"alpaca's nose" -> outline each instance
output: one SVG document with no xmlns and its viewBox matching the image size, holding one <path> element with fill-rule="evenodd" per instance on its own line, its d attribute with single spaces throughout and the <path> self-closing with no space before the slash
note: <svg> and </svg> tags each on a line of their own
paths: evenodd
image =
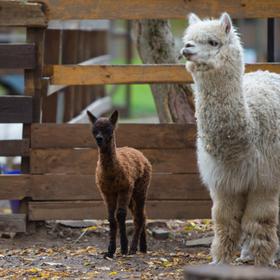
<svg viewBox="0 0 280 280">
<path fill-rule="evenodd" d="M 195 46 L 195 45 L 191 43 L 187 43 L 185 46 L 185 48 L 190 48 Z"/>
<path fill-rule="evenodd" d="M 99 135 L 96 136 L 96 141 L 98 145 L 101 145 L 103 141 L 103 136 Z"/>
</svg>

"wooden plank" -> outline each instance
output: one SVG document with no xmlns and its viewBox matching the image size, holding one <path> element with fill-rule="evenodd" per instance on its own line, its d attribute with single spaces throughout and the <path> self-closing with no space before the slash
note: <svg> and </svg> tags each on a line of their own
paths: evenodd
<svg viewBox="0 0 280 280">
<path fill-rule="evenodd" d="M 0 232 L 16 232 L 14 233 L 21 232 L 26 232 L 26 215 L 24 214 L 0 214 Z"/>
<path fill-rule="evenodd" d="M 94 174 L 97 160 L 97 150 L 91 149 L 33 149 L 31 152 L 31 174 L 45 174 L 49 173 L 64 174 Z M 196 154 L 194 149 L 146 149 L 141 151 L 145 154 L 153 166 L 153 171 L 156 173 L 197 173 Z"/>
<path fill-rule="evenodd" d="M 191 75 L 187 72 L 183 66 L 171 65 L 98 65 L 84 66 L 74 65 L 52 65 L 52 71 L 51 84 L 62 85 L 90 85 L 113 84 L 122 84 L 145 83 L 159 83 L 174 82 L 179 83 L 192 81 Z"/>
<path fill-rule="evenodd" d="M 34 26 L 32 27 L 47 26 L 47 21 L 42 8 L 42 4 L 36 3 L 27 3 L 27 1 L 14 1 L 0 0 L 0 26 Z"/>
<path fill-rule="evenodd" d="M 41 117 L 41 106 L 42 96 L 46 96 L 46 93 L 44 93 L 44 89 L 47 90 L 45 87 L 42 91 L 42 85 L 41 81 L 42 77 L 42 72 L 44 57 L 43 52 L 44 54 L 44 37 L 45 29 L 41 28 L 28 28 L 26 32 L 26 39 L 28 43 L 35 44 L 36 50 L 36 67 L 33 69 L 25 69 L 24 74 L 25 89 L 24 91 L 26 96 L 32 96 L 33 103 L 32 114 L 32 118 L 31 122 L 39 122 Z M 30 164 L 29 157 L 22 157 L 21 165 L 21 169 L 22 173 L 29 173 L 30 169 Z M 23 127 L 23 138 L 31 138 L 31 125 L 26 123 Z"/>
<path fill-rule="evenodd" d="M 44 59 L 45 63 L 50 64 L 59 64 L 60 62 L 60 58 L 61 50 L 60 46 L 61 42 L 61 31 L 59 30 L 53 30 L 47 29 L 45 33 L 45 44 L 44 48 L 49 51 L 44 52 Z M 54 123 L 56 122 L 57 112 L 57 101 L 58 95 L 57 93 L 50 96 L 43 96 L 42 101 L 42 122 L 50 122 Z M 47 90 L 49 90 L 50 86 L 49 84 Z"/>
<path fill-rule="evenodd" d="M 24 139 L 20 140 L 0 140 L 0 156 L 28 156 L 29 154 L 29 139 Z"/>
<path fill-rule="evenodd" d="M 22 199 L 31 195 L 30 191 L 31 189 L 31 183 L 30 176 L 28 175 L 0 175 L 0 199 L 3 200 L 18 200 Z"/>
<path fill-rule="evenodd" d="M 102 56 L 95 57 L 82 62 L 77 65 L 82 65 L 82 66 L 86 65 L 103 64 L 107 63 L 109 62 L 111 58 L 110 55 L 100 55 Z M 66 88 L 67 86 L 68 85 L 53 86 L 53 85 L 49 87 L 47 95 L 49 96 L 61 90 Z M 58 31 L 56 30 L 49 30 L 48 28 L 48 31 Z M 45 68 L 48 69 L 48 68 L 49 67 Z M 47 63 L 49 63 L 48 61 Z M 55 64 L 54 62 L 53 64 Z"/>
<path fill-rule="evenodd" d="M 31 28 L 27 30 L 27 39 L 28 43 L 35 44 L 36 50 L 36 58 L 35 56 L 36 63 L 36 67 L 31 70 L 26 69 L 24 73 L 25 75 L 25 95 L 32 96 L 34 101 L 33 104 L 33 122 L 39 122 L 41 117 L 41 109 L 42 103 L 41 105 L 42 99 L 41 101 L 42 96 L 46 96 L 46 92 L 42 92 L 48 88 L 42 88 L 42 82 L 44 59 L 44 49 L 45 29 L 41 28 Z"/>
<path fill-rule="evenodd" d="M 94 175 L 60 175 L 53 174 L 49 175 L 32 175 L 31 179 L 32 185 L 30 193 L 33 200 L 102 200 L 98 190 L 95 184 L 95 179 Z M 151 185 L 149 189 L 148 196 L 148 200 L 162 200 L 166 199 L 171 200 L 210 200 L 208 192 L 202 185 L 198 174 L 153 174 Z"/>
<path fill-rule="evenodd" d="M 51 84 L 62 85 L 90 85 L 113 84 L 158 83 L 189 83 L 193 81 L 190 73 L 185 70 L 185 65 L 165 64 L 153 65 L 92 65 L 88 66 L 74 65 L 58 65 L 48 66 L 49 75 L 52 75 L 51 80 Z M 250 72 L 258 70 L 268 70 L 276 73 L 280 73 L 280 64 L 274 63 L 259 63 L 257 64 L 250 64 L 246 65 L 246 72 Z"/>
<path fill-rule="evenodd" d="M 34 44 L 0 44 L 0 68 L 25 69 L 31 69 L 35 67 L 35 48 Z"/>
<path fill-rule="evenodd" d="M 32 121 L 32 99 L 31 97 L 17 96 L 1 96 L 0 99 L 0 123 L 31 123 Z"/>
<path fill-rule="evenodd" d="M 208 17 L 219 16 L 222 12 L 226 11 L 234 18 L 255 18 L 280 17 L 280 2 L 277 0 L 235 0 L 237 1 L 214 0 L 210 1 L 206 0 L 187 1 L 177 0 L 125 0 L 101 0 L 103 1 L 95 0 L 42 0 L 47 6 L 47 14 L 50 19 L 59 19 L 63 20 L 70 19 L 140 19 L 157 18 L 163 19 L 176 18 L 185 19 L 188 13 L 194 12 L 203 17 Z"/>
<path fill-rule="evenodd" d="M 34 200 L 102 200 L 98 190 L 95 184 L 95 180 L 94 175 L 63 175 L 51 174 L 49 175 L 0 175 L 0 199 L 6 199 L 10 200 L 14 199 L 19 200 L 28 197 Z M 202 186 L 198 174 L 153 174 L 151 185 L 148 194 L 148 200 L 209 200 L 209 194 L 205 187 Z"/>
<path fill-rule="evenodd" d="M 172 124 L 119 124 L 116 137 L 118 146 L 130 146 L 136 148 L 153 148 L 157 149 L 168 148 L 183 148 L 194 147 L 194 144 L 196 136 L 196 125 Z M 96 148 L 95 140 L 92 135 L 90 126 L 86 124 L 32 124 L 31 143 L 32 148 L 70 148 L 79 147 L 83 148 L 92 147 Z"/>
<path fill-rule="evenodd" d="M 79 62 L 77 56 L 79 40 L 79 32 L 76 30 L 63 30 L 62 43 L 62 54 L 61 63 L 64 64 L 76 64 Z M 68 87 L 63 90 L 65 96 L 64 99 L 64 122 L 68 121 L 74 117 L 74 112 L 75 96 L 77 92 L 77 87 Z M 71 49 L 66 46 L 70 46 L 71 44 Z"/>
<path fill-rule="evenodd" d="M 70 220 L 83 219 L 102 219 L 106 218 L 106 210 L 103 201 L 75 201 L 53 202 L 31 202 L 29 204 L 29 219 L 34 221 L 45 220 L 55 220 L 53 219 L 63 220 L 72 219 Z M 211 201 L 207 200 L 187 201 L 172 201 L 166 200 L 164 201 L 147 201 L 147 216 L 151 219 L 192 219 L 211 218 Z"/>
</svg>

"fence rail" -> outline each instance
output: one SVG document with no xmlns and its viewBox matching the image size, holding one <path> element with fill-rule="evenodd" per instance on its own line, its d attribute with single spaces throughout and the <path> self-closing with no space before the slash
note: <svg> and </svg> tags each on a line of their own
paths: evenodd
<svg viewBox="0 0 280 280">
<path fill-rule="evenodd" d="M 24 139 L 20 140 L 0 140 L 0 156 L 28 156 L 29 154 L 29 147 L 30 143 L 29 139 Z"/>
<path fill-rule="evenodd" d="M 49 20 L 57 19 L 61 20 L 78 19 L 146 19 L 150 18 L 165 19 L 169 19 L 173 18 L 180 19 L 184 19 L 189 12 L 194 12 L 203 17 L 217 16 L 226 11 L 234 18 L 257 18 L 280 17 L 280 2 L 277 0 L 237 0 L 233 1 L 229 0 L 211 0 L 213 1 L 203 0 L 188 1 L 180 0 L 119 0 L 118 1 L 112 0 L 43 0 L 41 2 L 45 3 L 47 16 Z"/>
<path fill-rule="evenodd" d="M 192 82 L 192 77 L 186 70 L 184 65 L 162 64 L 157 65 L 93 65 L 89 66 L 71 65 L 56 65 L 48 66 L 46 71 L 51 77 L 51 83 L 58 85 L 68 84 L 69 85 L 90 85 L 113 84 L 124 84 L 147 83 L 188 83 Z M 246 65 L 246 72 L 250 72 L 258 70 L 268 70 L 273 72 L 280 73 L 280 65 L 276 63 L 258 63 L 256 64 L 250 64 Z"/>
<path fill-rule="evenodd" d="M 0 68 L 9 68 L 16 69 L 14 68 L 28 69 L 32 69 L 34 68 L 36 64 L 35 55 L 35 45 L 33 44 L 0 44 Z"/>
<path fill-rule="evenodd" d="M 25 96 L 1 96 L 0 99 L 0 123 L 31 123 L 32 121 L 32 105 L 33 101 L 31 97 Z"/>
<path fill-rule="evenodd" d="M 29 219 L 35 221 L 61 219 L 67 220 L 82 219 L 104 219 L 107 215 L 103 201 L 76 201 L 46 202 L 30 202 L 28 206 L 29 212 Z M 147 214 L 150 219 L 171 219 L 176 217 L 177 219 L 210 218 L 211 200 L 199 201 L 190 201 L 187 203 L 184 201 L 166 201 L 147 201 Z"/>
<path fill-rule="evenodd" d="M 21 1 L 17 0 L 18 1 L 0 0 L 0 26 L 14 26 L 43 27 L 47 25 L 47 20 L 45 15 L 43 11 L 43 6 L 39 3 L 29 3 L 25 1 Z"/>
<path fill-rule="evenodd" d="M 58 201 L 75 200 L 94 200 L 98 201 L 102 200 L 95 184 L 95 175 L 83 175 L 79 174 L 75 175 L 71 174 L 42 174 L 40 175 L 0 175 L 0 199 L 21 199 L 28 196 L 34 200 Z M 148 200 L 182 200 L 186 202 L 190 200 L 210 200 L 207 190 L 202 186 L 198 174 L 153 174 L 153 179 L 148 194 Z"/>
<path fill-rule="evenodd" d="M 180 124 L 119 124 L 117 131 L 117 146 L 130 146 L 135 148 L 170 149 L 190 148 L 194 146 L 196 131 L 196 125 Z M 91 133 L 89 125 L 85 124 L 33 124 L 31 130 L 31 143 L 33 149 L 60 148 L 96 148 L 95 142 Z"/>
</svg>

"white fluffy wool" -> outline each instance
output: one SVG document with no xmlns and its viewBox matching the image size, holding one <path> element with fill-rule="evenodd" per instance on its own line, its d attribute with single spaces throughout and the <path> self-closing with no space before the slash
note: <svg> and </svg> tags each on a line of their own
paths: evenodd
<svg viewBox="0 0 280 280">
<path fill-rule="evenodd" d="M 197 140 L 197 153 L 199 170 L 204 184 L 209 188 L 214 204 L 212 215 L 219 217 L 219 213 L 215 213 L 215 205 L 221 204 L 219 200 L 224 200 L 224 208 L 228 196 L 237 199 L 240 194 L 249 199 L 240 205 L 240 217 L 228 215 L 225 219 L 237 219 L 234 227 L 227 222 L 223 225 L 229 228 L 229 231 L 244 231 L 253 239 L 248 243 L 255 255 L 255 262 L 264 264 L 271 263 L 271 259 L 276 250 L 275 240 L 269 244 L 261 244 L 267 249 L 264 253 L 262 248 L 256 248 L 257 239 L 255 230 L 260 219 L 264 219 L 265 214 L 260 212 L 269 213 L 267 207 L 272 195 L 277 198 L 270 204 L 274 207 L 271 211 L 270 219 L 272 240 L 275 236 L 278 208 L 278 196 L 280 185 L 280 75 L 266 71 L 260 71 L 244 74 L 243 50 L 238 36 L 228 15 L 224 13 L 219 20 L 201 20 L 195 15 L 191 14 L 188 27 L 183 38 L 186 47 L 182 50 L 188 60 L 185 67 L 191 72 L 195 83 L 195 100 L 198 135 Z M 218 252 L 214 249 L 213 257 L 215 262 L 228 262 L 230 258 L 230 253 Z M 251 207 L 263 192 L 269 195 L 263 195 L 265 202 L 253 213 L 249 213 Z M 216 234 L 216 247 L 221 248 L 221 239 L 227 239 Z M 254 224 L 250 230 L 242 225 L 245 219 Z"/>
</svg>

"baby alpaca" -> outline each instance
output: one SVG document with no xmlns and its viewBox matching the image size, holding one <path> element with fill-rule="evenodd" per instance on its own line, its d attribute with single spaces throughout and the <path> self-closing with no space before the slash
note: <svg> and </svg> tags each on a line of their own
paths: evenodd
<svg viewBox="0 0 280 280">
<path fill-rule="evenodd" d="M 148 188 L 150 183 L 152 168 L 147 158 L 139 151 L 135 149 L 127 147 L 120 148 L 116 148 L 115 135 L 115 131 L 118 118 L 118 112 L 116 111 L 112 114 L 110 118 L 97 118 L 87 110 L 88 117 L 92 124 L 92 133 L 96 141 L 98 148 L 98 159 L 96 171 L 96 184 L 104 200 L 107 207 L 110 230 L 110 240 L 108 250 L 104 257 L 112 258 L 116 250 L 116 243 L 117 223 L 118 221 L 121 249 L 121 254 L 128 254 L 128 242 L 126 232 L 126 227 L 125 222 L 128 208 L 130 209 L 133 217 L 134 225 L 134 232 L 129 252 L 129 254 L 135 254 L 139 242 L 140 251 L 146 253 L 147 249 L 146 240 L 146 233 L 145 202 Z"/>
<path fill-rule="evenodd" d="M 229 15 L 225 12 L 218 20 L 200 20 L 194 13 L 189 16 L 189 26 L 185 32 L 184 41 L 185 45 L 181 52 L 187 59 L 186 67 L 191 73 L 195 83 L 195 100 L 198 136 L 197 137 L 197 153 L 199 170 L 203 181 L 209 189 L 213 201 L 212 216 L 214 223 L 215 236 L 211 250 L 214 263 L 227 263 L 231 262 L 241 237 L 245 237 L 245 249 L 242 256 L 253 256 L 256 265 L 272 265 L 274 256 L 278 246 L 277 229 L 280 180 L 280 75 L 266 71 L 260 71 L 244 74 L 243 50 L 238 36 L 233 26 Z"/>
</svg>

